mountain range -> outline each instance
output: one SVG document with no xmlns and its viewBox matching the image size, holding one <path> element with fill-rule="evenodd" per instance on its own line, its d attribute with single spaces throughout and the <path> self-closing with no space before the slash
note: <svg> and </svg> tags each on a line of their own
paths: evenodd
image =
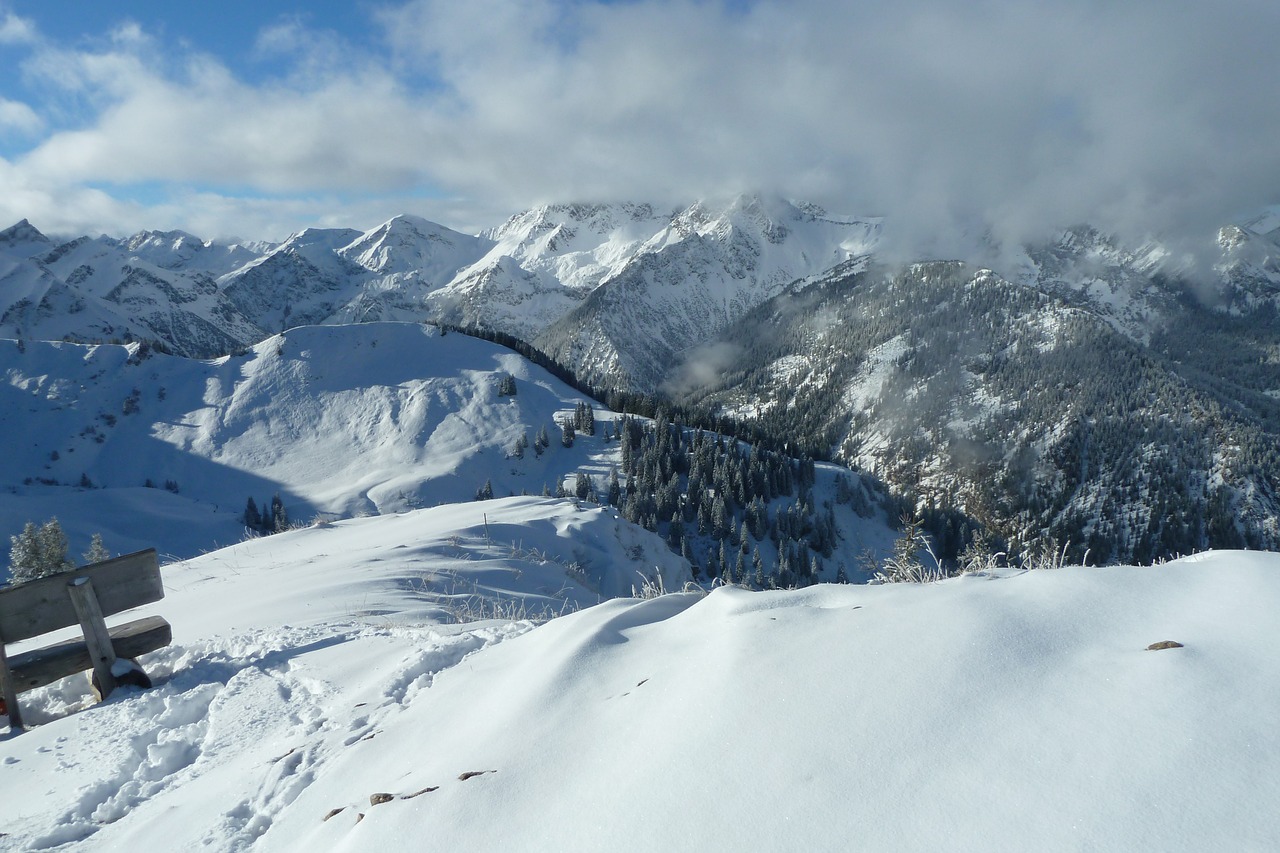
<svg viewBox="0 0 1280 853">
<path fill-rule="evenodd" d="M 777 444 L 851 465 L 886 483 L 957 554 L 976 522 L 1011 549 L 1066 546 L 1077 559 L 1145 561 L 1211 546 L 1280 547 L 1280 322 L 1280 216 L 1271 213 L 1221 228 L 1215 258 L 1185 259 L 1157 240 L 1134 246 L 1084 225 L 1027 245 L 994 247 L 989 264 L 933 260 L 890 265 L 877 256 L 885 225 L 880 219 L 835 216 L 811 205 L 755 194 L 669 209 L 634 203 L 555 205 L 531 209 L 473 237 L 407 214 L 369 230 L 309 228 L 278 244 L 204 241 L 179 231 L 53 241 L 25 221 L 0 233 L 0 334 L 19 340 L 138 341 L 187 358 L 239 354 L 294 326 L 424 320 L 524 342 L 586 387 L 640 392 L 752 425 Z"/>
<path fill-rule="evenodd" d="M 0 333 L 8 337 L 89 342 L 138 339 L 159 342 L 176 354 L 206 358 L 244 347 L 292 326 L 394 320 L 430 320 L 499 331 L 533 343 L 569 364 L 579 352 L 577 367 L 585 379 L 653 391 L 674 356 L 794 281 L 871 252 L 879 233 L 879 221 L 828 217 L 816 208 L 743 195 L 719 205 L 702 203 L 662 212 L 649 205 L 556 205 L 530 210 L 473 237 L 410 215 L 399 216 L 370 231 L 309 228 L 278 244 L 204 242 L 183 232 L 143 232 L 126 239 L 83 237 L 56 243 L 24 221 L 0 233 Z M 650 332 L 642 342 L 635 333 L 641 325 Z"/>
<path fill-rule="evenodd" d="M 166 596 L 146 608 L 171 622 L 174 642 L 139 659 L 154 687 L 122 687 L 98 703 L 83 673 L 22 693 L 25 733 L 1 715 L 0 850 L 257 850 L 546 849 L 991 849 L 1275 849 L 1280 832 L 1274 705 L 1280 555 L 1220 548 L 1280 549 L 1280 218 L 1263 217 L 1222 229 L 1216 257 L 1192 262 L 1158 242 L 1134 246 L 1082 225 L 1026 246 L 994 248 L 991 262 L 880 257 L 883 222 L 831 216 L 806 205 L 748 196 L 665 211 L 634 204 L 541 207 L 473 237 L 406 215 L 371 230 L 308 229 L 279 244 L 204 241 L 177 231 L 53 241 L 24 221 L 0 236 L 0 537 L 57 516 L 75 554 L 97 533 L 110 553 L 158 548 Z M 48 640 L 9 644 L 18 655 Z"/>
</svg>

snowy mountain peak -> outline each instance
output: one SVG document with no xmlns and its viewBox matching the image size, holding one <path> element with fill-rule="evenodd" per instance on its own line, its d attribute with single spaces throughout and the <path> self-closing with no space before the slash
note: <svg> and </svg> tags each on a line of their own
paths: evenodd
<svg viewBox="0 0 1280 853">
<path fill-rule="evenodd" d="M 187 232 L 179 230 L 164 231 L 142 231 L 120 242 L 118 247 L 130 257 L 145 261 L 163 269 L 175 270 L 190 268 L 206 271 L 214 275 L 222 274 L 256 257 L 256 253 L 249 249 L 236 246 L 227 246 L 205 241 Z"/>
<path fill-rule="evenodd" d="M 30 257 L 41 252 L 46 251 L 53 245 L 52 241 L 24 218 L 19 222 L 0 232 L 0 253 L 18 257 Z"/>
<path fill-rule="evenodd" d="M 653 205 L 645 203 L 622 202 L 609 204 L 589 203 L 556 204 L 536 207 L 513 216 L 500 226 L 481 234 L 499 243 L 513 246 L 532 243 L 549 232 L 559 231 L 563 235 L 571 236 L 581 234 L 605 238 L 621 233 L 624 240 L 635 239 L 629 232 L 637 228 L 650 233 L 654 229 L 643 224 L 666 221 L 667 216 L 656 212 Z"/>
<path fill-rule="evenodd" d="M 359 238 L 363 234 L 359 230 L 346 228 L 324 228 L 310 227 L 290 235 L 275 251 L 291 250 L 299 251 L 313 248 L 317 248 L 335 252 Z"/>
<path fill-rule="evenodd" d="M 137 252 L 149 246 L 163 246 L 172 251 L 194 251 L 205 246 L 205 242 L 187 232 L 180 230 L 171 230 L 167 231 L 142 231 L 126 239 L 122 245 L 129 251 Z"/>
<path fill-rule="evenodd" d="M 337 251 L 340 255 L 368 270 L 383 274 L 406 273 L 417 270 L 425 278 L 433 280 L 450 277 L 460 269 L 481 257 L 492 244 L 488 240 L 463 234 L 421 217 L 402 214 L 365 233 Z"/>
<path fill-rule="evenodd" d="M 1242 227 L 1252 233 L 1266 236 L 1274 240 L 1280 239 L 1280 206 L 1269 208 L 1262 213 L 1242 223 Z"/>
</svg>

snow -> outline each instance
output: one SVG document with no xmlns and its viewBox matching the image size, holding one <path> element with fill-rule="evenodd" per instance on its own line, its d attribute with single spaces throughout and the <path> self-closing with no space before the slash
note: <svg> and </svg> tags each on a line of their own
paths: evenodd
<svg viewBox="0 0 1280 853">
<path fill-rule="evenodd" d="M 619 452 L 601 436 L 580 436 L 573 449 L 555 442 L 539 457 L 529 450 L 522 459 L 507 458 L 509 449 L 522 433 L 532 441 L 540 426 L 556 432 L 554 418 L 585 398 L 507 349 L 460 334 L 441 335 L 432 326 L 393 324 L 298 328 L 270 338 L 244 355 L 203 362 L 157 355 L 139 361 L 136 347 L 29 342 L 22 351 L 14 342 L 0 341 L 0 424 L 11 451 L 0 458 L 0 535 L 16 535 L 26 522 L 57 516 L 69 535 L 73 555 L 81 552 L 97 530 L 114 553 L 153 547 L 181 558 L 235 542 L 244 534 L 241 518 L 248 497 L 263 506 L 278 492 L 294 521 L 386 513 L 469 499 L 488 480 L 498 495 L 541 492 L 582 467 L 602 485 Z M 517 378 L 518 395 L 499 398 L 496 384 L 503 373 Z M 136 410 L 125 414 L 124 404 L 138 388 Z M 95 488 L 77 488 L 83 474 Z M 179 492 L 158 488 L 172 479 Z M 599 409 L 601 425 L 614 415 Z"/>
<path fill-rule="evenodd" d="M 1280 842 L 1280 736 L 1273 709 L 1280 687 L 1274 615 L 1280 605 L 1280 556 L 1220 551 L 1149 568 L 1079 568 L 954 579 L 929 585 L 837 586 L 755 593 L 735 588 L 606 602 L 538 626 L 501 619 L 447 625 L 432 574 L 452 572 L 521 595 L 563 582 L 569 601 L 591 596 L 556 564 L 503 554 L 482 536 L 483 521 L 526 531 L 525 549 L 572 548 L 574 519 L 601 529 L 601 557 L 624 560 L 630 548 L 602 510 L 578 511 L 566 501 L 515 499 L 343 522 L 249 542 L 163 569 L 168 597 L 151 607 L 174 624 L 175 644 L 142 660 L 157 683 L 150 691 L 127 687 L 95 706 L 82 676 L 23 695 L 32 728 L 0 740 L 5 789 L 0 805 L 0 849 L 417 850 L 932 849 L 1274 849 Z M 1162 639 L 1182 642 L 1185 648 L 1147 651 Z"/>
<path fill-rule="evenodd" d="M 868 408 L 880 399 L 885 384 L 893 374 L 896 363 L 908 350 L 906 335 L 898 335 L 872 349 L 865 358 L 863 367 L 858 376 L 845 391 L 844 400 L 847 408 L 856 411 Z"/>
<path fill-rule="evenodd" d="M 588 474 L 603 494 L 612 468 L 621 468 L 620 445 L 603 437 L 616 414 L 595 405 L 596 435 L 579 434 L 571 448 L 561 445 L 558 426 L 585 397 L 508 349 L 461 334 L 440 334 L 435 327 L 403 323 L 373 323 L 350 326 L 299 327 L 265 341 L 243 355 L 204 362 L 158 355 L 140 359 L 137 347 L 37 342 L 0 342 L 0 429 L 12 451 L 0 457 L 0 538 L 20 533 L 25 523 L 57 518 L 68 536 L 72 558 L 83 553 L 96 532 L 114 554 L 154 547 L 177 560 L 235 543 L 245 535 L 243 516 L 249 497 L 262 512 L 277 493 L 293 523 L 385 514 L 468 501 L 488 482 L 498 497 L 574 488 L 577 472 Z M 842 563 L 852 573 L 864 548 L 887 554 L 895 537 L 881 516 L 860 519 L 847 504 L 834 507 L 843 538 L 825 565 L 830 580 Z M 821 465 L 814 494 L 818 507 L 835 498 L 837 471 Z M 522 434 L 531 443 L 541 428 L 555 436 L 548 448 L 515 458 L 511 450 Z M 502 375 L 516 379 L 516 397 L 496 394 Z M 710 539 L 694 539 L 695 554 L 704 555 Z M 761 542 L 763 559 L 771 560 L 774 545 Z M 605 595 L 629 593 L 631 580 Z"/>
<path fill-rule="evenodd" d="M 617 445 L 595 435 L 516 460 L 507 450 L 581 401 L 572 389 L 502 347 L 412 323 L 290 328 L 241 354 L 206 362 L 140 354 L 139 347 L 0 341 L 0 536 L 57 514 L 78 553 L 98 530 L 114 552 L 159 545 L 167 597 L 141 610 L 170 620 L 174 644 L 141 659 L 155 688 L 124 688 L 95 705 L 84 674 L 22 695 L 27 732 L 0 731 L 0 850 L 700 849 L 1280 849 L 1280 733 L 1275 716 L 1280 554 L 1214 552 L 1151 568 L 1110 567 L 970 576 L 922 586 L 831 586 L 768 592 L 686 589 L 689 567 L 659 539 L 605 508 L 525 495 L 587 471 L 601 481 L 618 462 Z M 79 241 L 50 252 L 34 228 L 9 228 L 0 277 L 12 299 L 28 298 L 23 329 L 128 328 L 123 312 L 163 306 L 166 287 L 196 298 L 195 316 L 232 309 L 211 274 L 280 323 L 313 308 L 318 322 L 416 315 L 433 300 L 497 298 L 496 316 L 541 326 L 629 268 L 645 286 L 699 280 L 694 297 L 725 316 L 800 276 L 867 255 L 879 240 L 879 221 L 829 218 L 756 196 L 669 212 L 622 204 L 533 210 L 476 239 L 409 216 L 368 231 L 310 229 L 278 247 L 217 246 L 174 232 Z M 1083 290 L 1118 317 L 1149 310 L 1129 281 L 1075 269 L 1045 279 Z M 835 506 L 843 541 L 828 568 L 892 546 L 892 530 Z M 305 528 L 242 542 L 246 496 L 265 502 L 276 491 Z M 845 393 L 856 403 L 883 403 L 886 369 L 904 347 L 900 337 L 877 346 Z M 830 498 L 841 470 L 818 465 L 815 499 Z M 503 498 L 459 504 L 487 480 Z M 499 375 L 518 379 L 517 397 L 496 396 Z M 644 587 L 678 591 L 642 600 L 622 597 Z M 675 252 L 668 269 L 644 264 L 657 251 Z M 46 644 L 49 637 L 13 644 L 10 654 Z M 131 269 L 123 289 L 109 267 Z M 781 360 L 779 376 L 804 368 Z M 1147 650 L 1164 639 L 1184 648 Z"/>
</svg>

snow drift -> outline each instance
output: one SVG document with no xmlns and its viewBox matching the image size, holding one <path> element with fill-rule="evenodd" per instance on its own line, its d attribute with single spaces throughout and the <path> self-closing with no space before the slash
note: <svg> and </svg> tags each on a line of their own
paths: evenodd
<svg viewBox="0 0 1280 853">
<path fill-rule="evenodd" d="M 1274 615 L 1280 605 L 1280 559 L 1273 554 L 1219 551 L 1152 568 L 1074 569 L 961 578 L 924 586 L 817 586 L 802 591 L 753 593 L 733 588 L 603 604 L 537 627 L 499 620 L 446 628 L 411 583 L 389 582 L 430 549 L 440 569 L 486 564 L 473 523 L 450 544 L 460 507 L 357 521 L 247 543 L 166 569 L 169 597 L 156 607 L 174 624 L 175 645 L 148 660 L 159 686 L 92 706 L 72 680 L 34 692 L 32 730 L 0 742 L 7 791 L 0 812 L 6 849 L 134 849 L 162 840 L 171 849 L 239 850 L 598 849 L 1272 849 L 1280 842 L 1278 734 L 1271 709 L 1280 690 Z M 488 519 L 544 514 L 549 532 L 573 514 L 566 504 L 512 501 Z M 546 569 L 516 558 L 502 570 L 518 583 L 541 583 Z M 1160 640 L 1177 640 L 1184 648 L 1147 651 Z M 620 538 L 604 552 L 624 556 Z"/>
</svg>

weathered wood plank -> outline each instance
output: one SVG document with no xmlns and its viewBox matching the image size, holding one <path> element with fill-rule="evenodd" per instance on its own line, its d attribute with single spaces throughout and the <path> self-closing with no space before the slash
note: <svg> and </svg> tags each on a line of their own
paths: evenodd
<svg viewBox="0 0 1280 853">
<path fill-rule="evenodd" d="M 116 657 L 103 615 L 97 600 L 92 579 L 79 575 L 68 583 L 68 590 L 79 619 L 83 636 L 91 658 L 101 698 L 105 699 L 115 688 L 115 679 L 111 669 Z"/>
<path fill-rule="evenodd" d="M 15 685 L 14 677 L 10 669 L 3 642 L 0 642 L 0 696 L 4 701 L 11 731 L 21 730 L 23 726 L 17 695 L 18 691 Z"/>
<path fill-rule="evenodd" d="M 67 590 L 67 583 L 78 577 L 91 578 L 101 612 L 107 615 L 159 600 L 165 596 L 155 549 L 143 551 L 31 581 L 0 591 L 0 642 L 12 643 L 78 624 L 79 618 Z"/>
<path fill-rule="evenodd" d="M 46 685 L 65 677 L 92 668 L 91 653 L 83 640 L 69 640 L 52 646 L 10 657 L 9 664 L 14 692 L 18 693 Z M 122 658 L 133 658 L 169 645 L 172 640 L 172 630 L 168 622 L 159 616 L 150 616 L 110 629 L 111 643 L 116 656 Z"/>
</svg>

